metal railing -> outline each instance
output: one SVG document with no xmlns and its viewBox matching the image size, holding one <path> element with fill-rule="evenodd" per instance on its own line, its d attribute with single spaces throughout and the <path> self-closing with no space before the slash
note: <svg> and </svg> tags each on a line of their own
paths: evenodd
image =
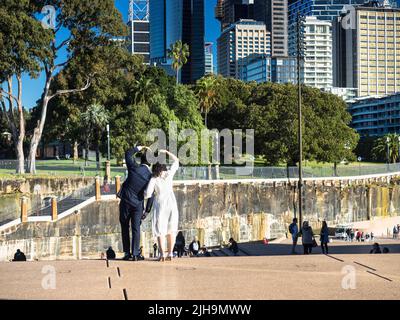
<svg viewBox="0 0 400 320">
<path fill-rule="evenodd" d="M 196 180 L 219 179 L 245 179 L 249 178 L 270 179 L 284 178 L 287 179 L 294 179 L 298 178 L 298 167 L 268 167 L 257 166 L 253 167 L 235 166 L 218 166 L 212 165 L 211 168 L 204 166 L 181 166 L 175 176 L 175 180 Z M 308 178 L 320 178 L 339 177 L 360 176 L 380 174 L 385 174 L 393 172 L 400 172 L 400 162 L 395 164 L 357 165 L 338 165 L 335 170 L 333 165 L 320 166 L 316 167 L 310 166 L 303 166 L 303 177 Z M 89 166 L 84 166 L 83 162 L 75 163 L 58 163 L 53 160 L 41 160 L 37 162 L 37 168 L 38 174 L 45 174 L 59 176 L 89 176 L 104 175 L 105 169 L 102 162 L 101 169 L 97 169 L 95 162 L 91 162 Z M 17 163 L 17 160 L 0 160 L 0 173 L 14 174 Z M 118 175 L 122 177 L 122 182 L 128 171 L 123 167 L 111 166 L 111 170 L 112 176 Z"/>
</svg>

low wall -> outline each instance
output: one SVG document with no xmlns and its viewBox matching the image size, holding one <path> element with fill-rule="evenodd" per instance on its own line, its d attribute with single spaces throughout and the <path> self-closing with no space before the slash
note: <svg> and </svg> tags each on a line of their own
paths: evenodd
<svg viewBox="0 0 400 320">
<path fill-rule="evenodd" d="M 285 181 L 209 181 L 175 182 L 175 190 L 180 216 L 178 229 L 183 230 L 187 244 L 197 235 L 202 244 L 209 246 L 216 246 L 226 242 L 231 237 L 243 242 L 284 236 L 288 226 L 297 211 L 297 183 Z M 55 222 L 27 222 L 0 232 L 0 260 L 9 260 L 18 248 L 25 252 L 29 259 L 73 259 L 89 257 L 98 257 L 110 245 L 117 251 L 121 251 L 118 200 L 94 202 L 79 211 Z M 400 217 L 400 185 L 397 176 L 373 179 L 321 180 L 309 180 L 305 182 L 304 191 L 305 200 L 303 209 L 304 219 L 309 220 L 316 231 L 325 219 L 330 227 L 342 223 L 360 223 L 364 221 L 376 221 Z M 151 232 L 151 217 L 142 223 L 142 243 L 146 253 L 151 252 L 154 241 Z M 382 235 L 376 232 L 376 236 Z"/>
</svg>

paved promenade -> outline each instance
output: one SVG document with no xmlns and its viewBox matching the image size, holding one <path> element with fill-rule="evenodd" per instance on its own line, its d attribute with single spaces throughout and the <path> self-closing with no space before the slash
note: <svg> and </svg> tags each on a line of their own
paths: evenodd
<svg viewBox="0 0 400 320">
<path fill-rule="evenodd" d="M 95 260 L 0 263 L 0 299 L 153 299 L 336 299 L 400 299 L 400 255 L 396 253 L 370 255 L 366 253 L 370 246 L 360 244 L 360 253 L 333 254 L 329 256 L 314 254 L 309 256 L 297 255 L 288 255 L 221 257 L 184 258 L 162 263 L 150 260 L 137 262 Z M 56 275 L 54 283 L 49 272 L 53 267 Z M 43 289 L 42 284 L 48 287 L 55 284 L 55 289 Z M 275 244 L 270 244 L 267 250 L 274 250 Z M 398 247 L 398 242 L 387 242 Z M 333 248 L 337 246 L 346 244 L 333 244 Z"/>
</svg>

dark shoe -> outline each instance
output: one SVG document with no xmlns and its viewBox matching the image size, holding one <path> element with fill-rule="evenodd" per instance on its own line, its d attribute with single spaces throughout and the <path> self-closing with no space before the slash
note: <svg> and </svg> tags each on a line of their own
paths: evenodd
<svg viewBox="0 0 400 320">
<path fill-rule="evenodd" d="M 144 259 L 144 257 L 139 255 L 137 256 L 133 256 L 132 261 L 143 261 Z"/>
<path fill-rule="evenodd" d="M 121 259 L 126 261 L 130 260 L 131 256 L 130 254 L 126 253 L 125 253 L 124 257 Z"/>
</svg>

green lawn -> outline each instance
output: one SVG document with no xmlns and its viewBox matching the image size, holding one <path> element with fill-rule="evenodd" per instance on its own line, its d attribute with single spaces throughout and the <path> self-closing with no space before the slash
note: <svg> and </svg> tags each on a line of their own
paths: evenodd
<svg viewBox="0 0 400 320">
<path fill-rule="evenodd" d="M 96 167 L 96 162 L 91 158 L 87 166 L 84 165 L 84 160 L 80 160 L 75 163 L 71 160 L 41 160 L 37 161 L 37 172 L 36 177 L 81 176 L 93 177 L 97 175 L 105 176 L 105 161 L 101 160 L 101 167 L 99 171 Z M 347 164 L 339 164 L 337 167 L 337 176 L 343 176 L 374 174 L 385 172 L 386 165 L 381 163 L 363 162 L 356 162 Z M 303 165 L 304 177 L 328 177 L 334 175 L 333 163 L 320 163 L 313 161 L 305 161 Z M 266 167 L 261 158 L 256 158 L 255 163 L 254 177 L 271 178 L 286 177 L 285 163 L 274 167 Z M 19 177 L 15 174 L 15 170 L 11 167 L 8 168 L 0 167 L 0 178 L 8 178 L 15 179 Z M 126 171 L 123 167 L 117 166 L 116 161 L 112 159 L 111 164 L 111 176 L 114 177 L 117 175 L 124 176 Z M 234 168 L 231 169 L 224 169 L 221 173 L 221 178 L 247 178 L 252 176 L 236 176 Z M 295 175 L 294 171 L 291 171 L 290 176 Z M 30 176 L 26 174 L 24 177 Z"/>
</svg>

